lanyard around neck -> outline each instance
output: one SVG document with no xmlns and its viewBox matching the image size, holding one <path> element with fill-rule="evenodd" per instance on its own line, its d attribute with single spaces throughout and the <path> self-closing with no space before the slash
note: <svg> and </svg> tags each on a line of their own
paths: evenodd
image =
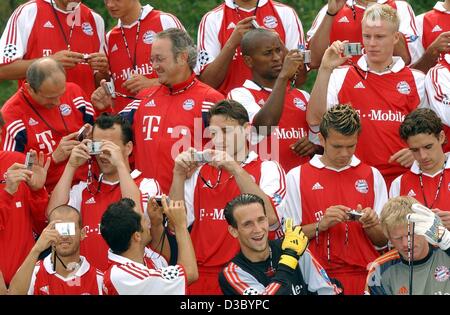
<svg viewBox="0 0 450 315">
<path fill-rule="evenodd" d="M 122 24 L 120 26 L 122 36 L 127 52 L 129 59 L 134 69 L 136 68 L 137 58 L 137 45 L 139 37 L 141 25 L 142 16 L 143 12 L 143 7 L 141 7 L 140 13 L 137 24 L 137 28 L 134 46 L 134 55 L 132 58 L 131 53 L 129 47 Z"/>
</svg>

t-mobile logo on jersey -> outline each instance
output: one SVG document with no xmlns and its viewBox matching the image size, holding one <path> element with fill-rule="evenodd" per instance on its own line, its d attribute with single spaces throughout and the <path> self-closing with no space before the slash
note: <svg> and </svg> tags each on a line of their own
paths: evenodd
<svg viewBox="0 0 450 315">
<path fill-rule="evenodd" d="M 46 150 L 49 154 L 53 152 L 53 148 L 56 144 L 56 143 L 53 139 L 52 134 L 53 133 L 49 130 L 44 131 L 44 132 L 36 134 L 36 139 L 38 143 L 39 147 L 39 149 L 45 152 Z"/>
<path fill-rule="evenodd" d="M 143 125 L 142 132 L 147 135 L 146 136 L 144 140 L 145 141 L 149 140 L 153 140 L 152 136 L 152 132 L 158 132 L 161 118 L 160 116 L 144 116 L 143 119 Z"/>
<path fill-rule="evenodd" d="M 278 139 L 300 139 L 306 136 L 307 135 L 303 128 L 297 128 L 290 127 L 292 128 L 276 128 L 274 134 Z"/>
<path fill-rule="evenodd" d="M 214 208 L 213 211 L 209 212 L 208 212 L 204 209 L 200 209 L 199 214 L 200 212 L 200 221 L 202 221 L 206 216 L 206 218 L 210 218 L 212 220 L 225 220 L 224 213 L 224 209 L 218 209 Z"/>
<path fill-rule="evenodd" d="M 122 70 L 122 74 L 120 75 L 120 79 L 127 80 L 136 74 L 141 75 L 150 75 L 153 71 L 153 69 L 151 65 L 147 63 L 145 63 L 138 67 L 137 65 L 135 69 L 132 69 L 131 67 Z M 118 75 L 119 74 L 113 74 L 113 79 L 115 79 Z"/>
<path fill-rule="evenodd" d="M 405 118 L 405 114 L 399 111 L 385 110 L 376 110 L 372 109 L 368 114 L 359 112 L 360 117 L 364 118 L 368 118 L 373 121 L 384 121 L 399 122 L 403 122 Z"/>
<path fill-rule="evenodd" d="M 324 211 L 320 210 L 316 212 L 315 211 L 314 215 L 317 222 L 319 222 L 323 217 L 323 212 Z"/>
</svg>

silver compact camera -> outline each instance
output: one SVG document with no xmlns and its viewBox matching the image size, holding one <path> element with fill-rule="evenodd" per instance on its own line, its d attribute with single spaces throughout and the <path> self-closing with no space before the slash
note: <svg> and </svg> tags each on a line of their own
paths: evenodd
<svg viewBox="0 0 450 315">
<path fill-rule="evenodd" d="M 357 221 L 358 220 L 362 217 L 363 213 L 353 209 L 348 212 L 347 213 L 349 217 L 349 220 Z"/>
<path fill-rule="evenodd" d="M 257 20 L 251 20 L 251 23 L 252 27 L 256 29 L 261 28 L 260 25 L 255 21 Z"/>
<path fill-rule="evenodd" d="M 193 160 L 201 164 L 205 164 L 211 162 L 211 157 L 207 152 L 201 151 L 195 151 L 193 154 Z"/>
<path fill-rule="evenodd" d="M 33 165 L 35 161 L 34 160 L 34 156 L 31 155 L 31 152 L 27 152 L 25 161 L 25 165 L 27 169 L 28 170 L 32 170 Z"/>
<path fill-rule="evenodd" d="M 114 82 L 112 81 L 106 82 L 104 89 L 107 94 L 113 98 L 117 97 L 116 96 Z"/>
<path fill-rule="evenodd" d="M 65 222 L 61 223 L 55 223 L 55 228 L 61 236 L 74 236 L 75 234 L 75 223 L 73 222 Z"/>
<path fill-rule="evenodd" d="M 160 195 L 157 195 L 153 198 L 155 198 L 155 200 L 160 208 L 161 206 L 162 208 L 162 197 L 164 196 Z M 169 206 L 170 200 L 170 199 L 167 195 L 166 197 L 166 201 Z"/>
<path fill-rule="evenodd" d="M 90 58 L 90 54 L 86 53 L 83 54 L 83 59 L 84 63 L 88 63 L 88 62 Z"/>
<path fill-rule="evenodd" d="M 362 55 L 362 47 L 361 43 L 344 43 L 344 55 L 347 56 L 355 56 Z"/>
<path fill-rule="evenodd" d="M 304 64 L 308 64 L 311 63 L 311 51 L 309 50 L 303 50 L 299 52 L 303 55 L 303 60 Z"/>
<path fill-rule="evenodd" d="M 86 144 L 88 149 L 89 154 L 92 155 L 98 155 L 102 153 L 101 146 L 102 146 L 102 142 L 100 141 L 91 141 Z"/>
</svg>

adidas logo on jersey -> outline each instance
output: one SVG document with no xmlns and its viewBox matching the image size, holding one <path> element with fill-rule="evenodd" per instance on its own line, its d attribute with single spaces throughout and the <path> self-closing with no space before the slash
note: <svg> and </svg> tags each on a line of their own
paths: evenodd
<svg viewBox="0 0 450 315">
<path fill-rule="evenodd" d="M 233 22 L 229 23 L 229 25 L 227 27 L 227 29 L 235 29 L 236 27 L 235 23 Z"/>
<path fill-rule="evenodd" d="M 116 45 L 115 43 L 111 50 L 111 53 L 117 51 L 118 49 L 117 43 Z"/>
<path fill-rule="evenodd" d="M 44 25 L 43 27 L 46 28 L 54 28 L 53 24 L 49 21 L 47 21 Z"/>
<path fill-rule="evenodd" d="M 413 190 L 412 188 L 408 193 L 408 196 L 411 197 L 415 197 L 416 195 L 416 194 Z"/>
<path fill-rule="evenodd" d="M 365 86 L 364 85 L 361 81 L 355 85 L 354 88 L 357 89 L 365 89 Z"/>
<path fill-rule="evenodd" d="M 94 198 L 95 197 L 92 197 L 86 201 L 85 204 L 95 204 L 96 202 Z"/>
<path fill-rule="evenodd" d="M 38 124 L 38 122 L 32 118 L 30 118 L 28 123 L 30 126 L 34 126 Z"/>
<path fill-rule="evenodd" d="M 343 17 L 337 21 L 339 22 L 337 23 L 349 23 L 349 21 L 347 17 L 345 16 Z"/>
<path fill-rule="evenodd" d="M 153 99 L 151 100 L 144 105 L 146 107 L 155 107 L 156 105 L 154 100 Z"/>
<path fill-rule="evenodd" d="M 314 184 L 312 188 L 312 190 L 320 190 L 324 189 L 322 185 L 318 182 Z"/>
<path fill-rule="evenodd" d="M 432 32 L 441 32 L 442 30 L 442 28 L 438 25 L 436 25 L 432 30 Z"/>
</svg>

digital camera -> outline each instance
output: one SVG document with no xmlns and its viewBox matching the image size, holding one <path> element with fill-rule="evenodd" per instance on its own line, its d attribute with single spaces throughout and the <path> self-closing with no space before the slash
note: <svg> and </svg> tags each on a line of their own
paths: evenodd
<svg viewBox="0 0 450 315">
<path fill-rule="evenodd" d="M 203 151 L 195 151 L 193 157 L 194 161 L 197 162 L 201 164 L 205 164 L 211 162 L 211 158 L 209 154 Z"/>
<path fill-rule="evenodd" d="M 157 202 L 158 206 L 162 207 L 162 197 L 164 196 L 160 195 L 158 195 L 154 197 L 156 202 Z M 170 203 L 170 199 L 167 195 L 166 197 L 166 203 L 168 204 Z"/>
<path fill-rule="evenodd" d="M 363 213 L 353 209 L 346 213 L 349 215 L 349 220 L 357 221 L 358 220 L 362 217 Z"/>
<path fill-rule="evenodd" d="M 31 155 L 31 152 L 29 152 L 26 154 L 25 165 L 27 169 L 28 170 L 32 170 L 32 169 L 34 162 L 34 156 Z"/>
<path fill-rule="evenodd" d="M 252 27 L 256 29 L 261 28 L 260 25 L 255 21 L 257 20 L 251 20 L 251 23 Z"/>
<path fill-rule="evenodd" d="M 84 126 L 78 131 L 77 138 L 77 140 L 80 142 L 84 140 L 87 136 L 88 130 L 89 129 Z"/>
<path fill-rule="evenodd" d="M 104 84 L 104 89 L 107 94 L 113 98 L 117 97 L 116 96 L 114 82 L 112 81 L 108 81 L 110 82 L 106 82 L 105 86 Z"/>
<path fill-rule="evenodd" d="M 84 63 L 88 63 L 88 62 L 90 58 L 90 54 L 86 53 L 83 54 L 83 59 Z"/>
<path fill-rule="evenodd" d="M 75 223 L 73 222 L 65 222 L 61 223 L 55 223 L 55 228 L 61 236 L 74 236 L 75 234 Z"/>
<path fill-rule="evenodd" d="M 362 54 L 362 47 L 361 43 L 344 43 L 344 55 L 347 56 L 357 56 Z"/>
<path fill-rule="evenodd" d="M 303 60 L 304 64 L 308 64 L 311 63 L 311 51 L 309 50 L 304 50 L 299 52 L 302 53 L 303 57 Z"/>
<path fill-rule="evenodd" d="M 101 141 L 91 141 L 86 144 L 88 149 L 89 154 L 92 155 L 98 155 L 102 153 L 101 147 L 102 143 Z"/>
</svg>

